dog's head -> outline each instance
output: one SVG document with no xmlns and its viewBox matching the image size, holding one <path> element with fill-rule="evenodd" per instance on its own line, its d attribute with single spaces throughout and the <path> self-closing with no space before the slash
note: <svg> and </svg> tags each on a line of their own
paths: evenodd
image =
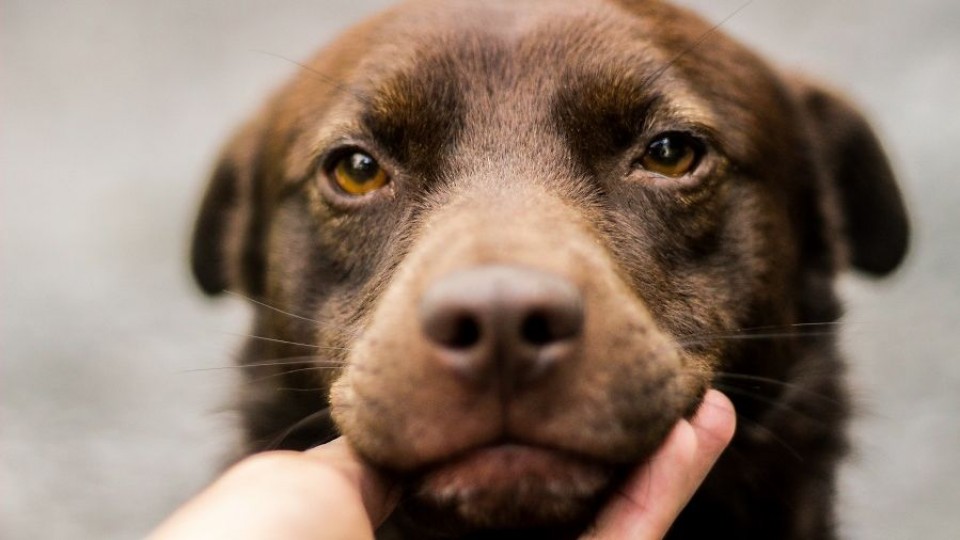
<svg viewBox="0 0 960 540">
<path fill-rule="evenodd" d="M 718 372 L 782 379 L 804 359 L 801 340 L 724 340 L 744 328 L 774 327 L 788 333 L 795 325 L 837 318 L 831 279 L 849 264 L 877 276 L 896 268 L 906 249 L 907 224 L 897 187 L 873 133 L 853 107 L 815 85 L 783 77 L 748 51 L 685 11 L 652 1 L 511 2 L 410 2 L 351 30 L 306 66 L 228 145 L 203 204 L 193 251 L 194 271 L 205 291 L 235 290 L 277 309 L 258 315 L 257 333 L 276 341 L 252 343 L 247 362 L 269 371 L 267 383 L 249 385 L 259 404 L 260 437 L 285 430 L 290 418 L 269 416 L 285 403 L 321 410 L 328 402 L 337 428 L 365 459 L 410 481 L 411 507 L 472 526 L 501 527 L 569 522 L 588 516 L 619 470 L 651 455 L 677 419 L 692 413 Z M 315 353 L 316 368 L 263 366 L 269 360 Z"/>
</svg>

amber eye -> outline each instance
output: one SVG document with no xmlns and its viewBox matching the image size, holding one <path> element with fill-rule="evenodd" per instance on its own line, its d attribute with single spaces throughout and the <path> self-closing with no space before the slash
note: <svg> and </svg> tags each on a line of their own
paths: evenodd
<svg viewBox="0 0 960 540">
<path fill-rule="evenodd" d="M 703 153 L 703 144 L 692 136 L 681 133 L 665 133 L 655 137 L 653 141 L 647 146 L 646 151 L 640 161 L 640 165 L 648 171 L 672 178 L 680 177 L 690 172 L 698 165 Z"/>
<path fill-rule="evenodd" d="M 347 194 L 357 196 L 368 194 L 386 185 L 389 179 L 385 171 L 375 159 L 363 152 L 354 151 L 335 161 L 331 174 L 333 180 L 340 189 Z"/>
</svg>

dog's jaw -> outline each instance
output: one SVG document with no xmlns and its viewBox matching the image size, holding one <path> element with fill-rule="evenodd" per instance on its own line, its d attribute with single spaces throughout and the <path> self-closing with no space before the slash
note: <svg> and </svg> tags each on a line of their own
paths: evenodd
<svg viewBox="0 0 960 540">
<path fill-rule="evenodd" d="M 426 506 L 433 507 L 440 514 L 455 515 L 474 528 L 534 527 L 583 521 L 588 518 L 597 505 L 597 500 L 613 481 L 614 467 L 568 455 L 560 451 L 516 444 L 498 444 L 476 449 L 463 456 L 430 469 L 413 482 L 413 492 Z"/>
</svg>

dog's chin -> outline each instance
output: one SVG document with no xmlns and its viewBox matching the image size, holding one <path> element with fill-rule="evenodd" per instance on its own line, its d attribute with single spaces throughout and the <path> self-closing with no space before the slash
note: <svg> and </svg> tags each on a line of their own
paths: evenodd
<svg viewBox="0 0 960 540">
<path fill-rule="evenodd" d="M 454 515 L 458 526 L 469 528 L 502 529 L 545 527 L 582 522 L 591 518 L 616 475 L 613 466 L 556 450 L 516 444 L 501 444 L 479 448 L 430 468 L 415 478 L 413 493 L 421 512 Z"/>
</svg>

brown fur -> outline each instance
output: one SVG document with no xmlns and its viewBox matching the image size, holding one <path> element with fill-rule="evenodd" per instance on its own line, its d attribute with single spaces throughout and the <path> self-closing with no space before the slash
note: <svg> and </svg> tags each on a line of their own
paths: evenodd
<svg viewBox="0 0 960 540">
<path fill-rule="evenodd" d="M 832 334 L 806 331 L 803 323 L 830 323 L 840 318 L 832 280 L 849 263 L 878 276 L 895 269 L 907 247 L 907 221 L 890 168 L 871 130 L 854 108 L 818 86 L 785 76 L 687 11 L 655 1 L 410 2 L 357 26 L 323 51 L 245 127 L 227 148 L 205 198 L 195 237 L 193 267 L 205 291 L 235 290 L 276 309 L 259 309 L 252 334 L 243 356 L 247 374 L 243 408 L 250 452 L 273 446 L 304 449 L 342 433 L 363 457 L 406 484 L 406 498 L 381 533 L 386 537 L 576 537 L 627 471 L 655 451 L 676 419 L 692 414 L 710 385 L 727 390 L 742 420 L 734 442 L 671 531 L 670 538 L 833 538 L 834 467 L 844 451 L 847 398 Z M 572 284 L 583 298 L 583 330 L 546 376 L 524 380 L 491 356 L 465 380 L 424 336 L 420 301 L 435 284 L 459 272 L 495 266 L 531 269 Z M 654 134 L 685 131 L 705 140 L 706 152 L 696 171 L 680 179 L 661 178 L 635 164 Z M 349 198 L 331 188 L 324 166 L 343 145 L 365 150 L 392 174 L 388 186 L 363 198 Z M 547 450 L 549 457 L 518 457 L 510 481 L 485 481 L 483 461 L 472 472 L 446 466 L 480 448 L 502 443 Z"/>
</svg>

